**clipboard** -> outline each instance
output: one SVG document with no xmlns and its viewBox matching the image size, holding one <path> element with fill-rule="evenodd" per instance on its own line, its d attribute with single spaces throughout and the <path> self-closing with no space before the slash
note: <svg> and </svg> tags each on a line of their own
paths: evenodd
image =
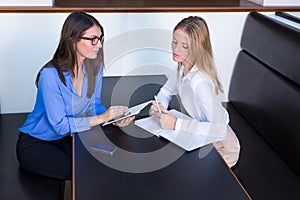
<svg viewBox="0 0 300 200">
<path fill-rule="evenodd" d="M 145 102 L 141 104 L 135 106 L 128 109 L 128 112 L 123 115 L 120 116 L 110 121 L 103 124 L 101 125 L 104 126 L 105 126 L 119 121 L 127 118 L 133 116 L 138 115 L 142 109 L 143 109 L 149 104 L 153 101 L 151 100 L 146 102 Z"/>
</svg>

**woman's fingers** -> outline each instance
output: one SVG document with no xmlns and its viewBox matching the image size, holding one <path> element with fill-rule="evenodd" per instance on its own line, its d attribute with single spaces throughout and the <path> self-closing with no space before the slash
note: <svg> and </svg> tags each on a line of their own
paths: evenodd
<svg viewBox="0 0 300 200">
<path fill-rule="evenodd" d="M 129 117 L 114 123 L 113 124 L 120 127 L 126 126 L 134 120 L 135 116 L 130 116 L 132 117 Z"/>
<path fill-rule="evenodd" d="M 112 106 L 108 108 L 106 112 L 107 116 L 107 118 L 106 116 L 107 121 L 111 120 L 117 117 L 119 117 L 123 115 L 128 111 L 128 107 L 124 106 Z"/>
<path fill-rule="evenodd" d="M 158 110 L 156 106 L 153 105 L 150 107 L 149 114 L 150 115 L 158 119 L 159 119 L 161 114 Z"/>
<path fill-rule="evenodd" d="M 111 107 L 113 116 L 116 117 L 123 115 L 128 111 L 128 107 L 122 106 L 113 106 Z"/>
</svg>

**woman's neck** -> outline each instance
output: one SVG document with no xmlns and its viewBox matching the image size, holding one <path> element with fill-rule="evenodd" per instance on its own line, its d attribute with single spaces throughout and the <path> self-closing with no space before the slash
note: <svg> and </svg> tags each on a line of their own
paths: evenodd
<svg viewBox="0 0 300 200">
<path fill-rule="evenodd" d="M 81 96 L 82 96 L 83 83 L 84 79 L 84 75 L 82 65 L 83 64 L 76 66 L 74 70 L 74 77 L 72 79 L 73 86 L 77 92 L 78 95 Z"/>
<path fill-rule="evenodd" d="M 184 68 L 183 73 L 183 77 L 186 76 L 186 73 L 187 75 L 193 66 L 191 63 L 187 62 L 183 62 L 182 64 Z"/>
<path fill-rule="evenodd" d="M 83 61 L 79 60 L 75 66 L 74 68 L 74 72 L 75 78 L 80 72 L 81 74 L 82 70 Z"/>
</svg>

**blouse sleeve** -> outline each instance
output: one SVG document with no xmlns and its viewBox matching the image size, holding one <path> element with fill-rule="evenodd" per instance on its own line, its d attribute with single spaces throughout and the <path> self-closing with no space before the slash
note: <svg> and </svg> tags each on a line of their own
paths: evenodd
<svg viewBox="0 0 300 200">
<path fill-rule="evenodd" d="M 52 70 L 43 70 L 40 75 L 38 87 L 39 92 L 41 93 L 45 109 L 46 114 L 49 121 L 55 132 L 60 135 L 64 135 L 70 133 L 78 132 L 83 131 L 90 129 L 90 117 L 83 117 L 75 118 L 71 116 L 68 116 L 65 110 L 66 105 L 63 99 L 62 93 L 59 85 L 62 84 L 58 76 L 56 71 Z"/>
<path fill-rule="evenodd" d="M 167 109 L 170 101 L 172 98 L 172 96 L 177 95 L 177 87 L 176 89 L 177 83 L 177 73 L 174 71 L 172 71 L 167 81 L 164 85 L 160 90 L 157 96 L 158 100 L 162 103 L 165 109 Z"/>
<path fill-rule="evenodd" d="M 229 121 L 229 116 L 227 112 L 223 107 L 220 101 L 215 94 L 214 90 L 214 86 L 212 82 L 208 82 L 204 79 L 203 79 L 196 82 L 192 87 L 193 94 L 186 94 L 191 99 L 191 104 L 195 105 L 195 110 L 197 110 L 197 116 L 193 116 L 193 120 L 189 120 L 177 118 L 175 129 L 181 131 L 199 135 L 214 137 L 224 137 L 226 134 L 226 128 Z M 187 107 L 190 105 L 185 105 L 183 106 Z"/>
</svg>

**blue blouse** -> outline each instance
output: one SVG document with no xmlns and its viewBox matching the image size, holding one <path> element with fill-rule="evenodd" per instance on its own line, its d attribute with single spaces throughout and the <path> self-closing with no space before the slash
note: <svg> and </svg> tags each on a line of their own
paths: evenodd
<svg viewBox="0 0 300 200">
<path fill-rule="evenodd" d="M 35 105 L 33 111 L 28 116 L 23 126 L 18 130 L 41 140 L 57 140 L 65 136 L 70 133 L 85 131 L 90 129 L 90 116 L 99 115 L 106 111 L 106 109 L 101 102 L 101 95 L 103 71 L 103 67 L 102 65 L 96 77 L 95 93 L 89 98 L 87 97 L 88 85 L 88 79 L 85 66 L 83 66 L 84 78 L 82 92 L 82 96 L 78 95 L 72 83 L 72 74 L 69 72 L 63 72 L 66 81 L 66 85 L 63 84 L 59 77 L 57 70 L 52 67 L 43 69 L 40 74 L 38 85 L 37 95 Z"/>
</svg>

